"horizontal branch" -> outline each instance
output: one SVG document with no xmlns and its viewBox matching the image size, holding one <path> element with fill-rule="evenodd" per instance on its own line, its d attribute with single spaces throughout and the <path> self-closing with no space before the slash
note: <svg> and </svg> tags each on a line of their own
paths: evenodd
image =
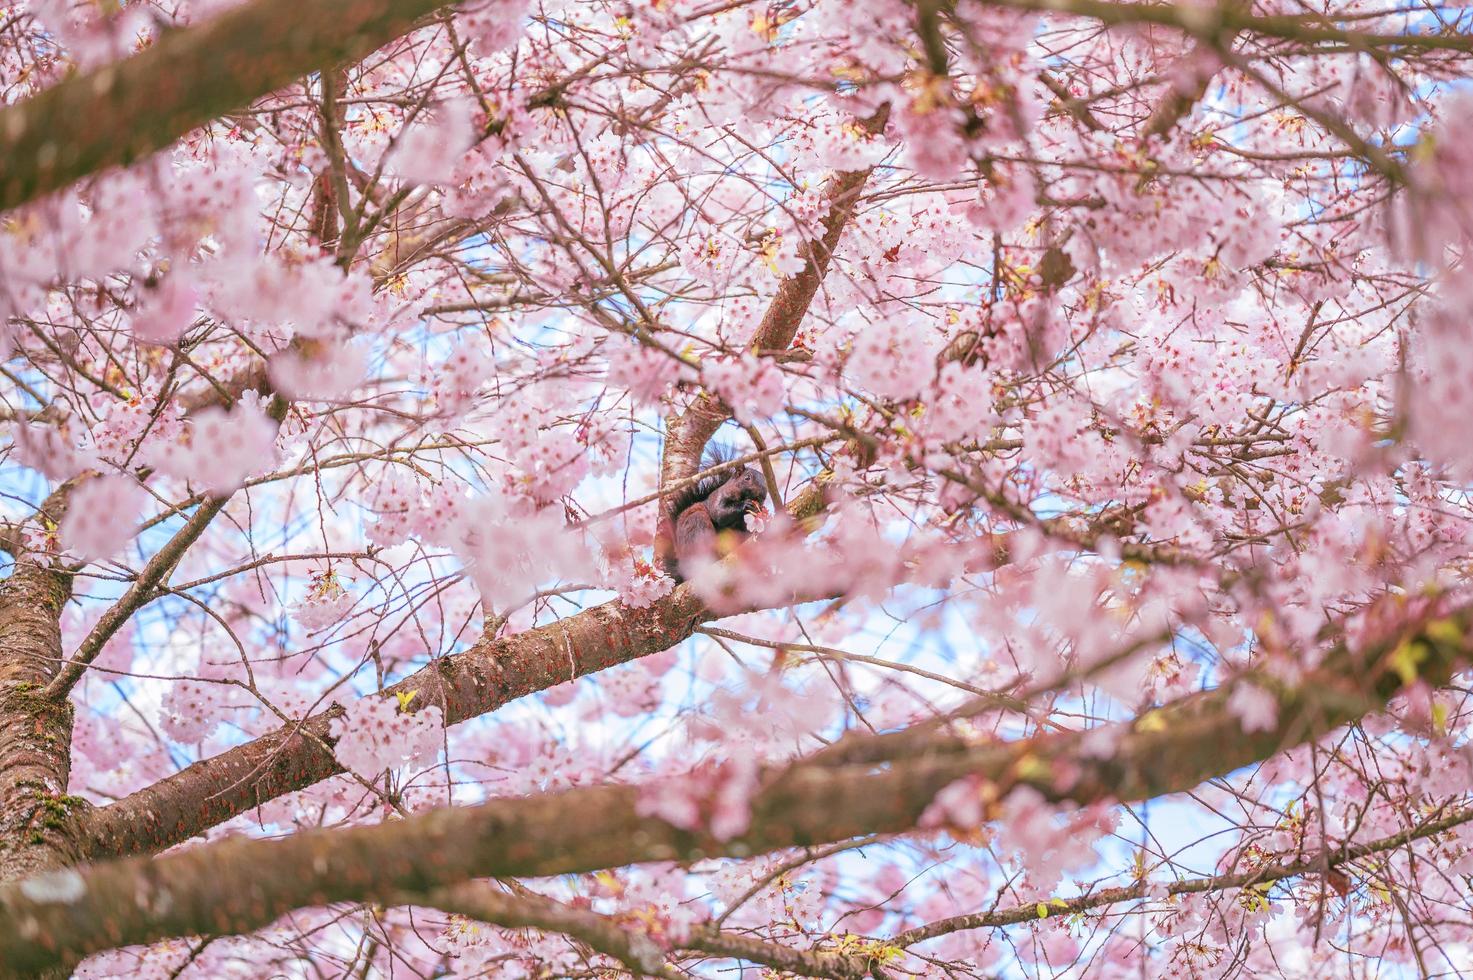
<svg viewBox="0 0 1473 980">
<path fill-rule="evenodd" d="M 419 18 L 444 5 L 444 0 L 254 0 L 194 27 L 164 33 L 151 47 L 129 58 L 64 81 L 0 112 L 0 210 L 12 208 L 111 166 L 126 165 L 164 147 L 195 128 L 318 69 L 362 56 L 410 30 Z"/>
<path fill-rule="evenodd" d="M 1274 693 L 1280 710 L 1274 727 L 1245 733 L 1230 706 L 1230 689 L 1201 692 L 1102 731 L 1043 734 L 1014 742 L 976 744 L 948 733 L 935 736 L 927 749 L 876 767 L 870 764 L 826 766 L 803 762 L 765 773 L 744 835 L 728 840 L 641 814 L 639 787 L 609 785 L 434 811 L 386 824 L 306 832 L 278 840 L 232 838 L 150 860 L 137 858 L 57 873 L 0 890 L 0 974 L 36 971 L 76 960 L 92 952 L 174 936 L 245 932 L 262 927 L 294 908 L 344 901 L 389 901 L 406 891 L 423 893 L 479 876 L 554 876 L 651 861 L 691 861 L 722 855 L 744 855 L 913 829 L 938 791 L 963 777 L 976 778 L 994 803 L 1022 784 L 1057 802 L 1136 801 L 1182 791 L 1315 738 L 1383 706 L 1412 678 L 1440 686 L 1468 656 L 1469 609 L 1448 617 L 1424 620 L 1362 647 L 1334 646 L 1298 688 L 1283 689 L 1266 675 L 1252 679 Z M 1114 752 L 1082 751 L 1081 741 L 1101 737 Z"/>
<path fill-rule="evenodd" d="M 1067 915 L 1148 897 L 1206 893 L 1257 886 L 1341 868 L 1368 856 L 1393 850 L 1473 821 L 1473 809 L 1457 809 L 1401 832 L 1362 844 L 1344 846 L 1310 857 L 1265 865 L 1245 871 L 1167 882 L 1139 882 L 1133 885 L 1102 889 L 1068 899 L 1055 899 L 1006 909 L 953 916 L 910 929 L 884 941 L 884 946 L 903 948 L 960 931 L 1001 927 Z M 630 929 L 613 918 L 565 905 L 535 893 L 508 894 L 486 883 L 470 882 L 419 896 L 406 897 L 403 904 L 420 904 L 508 928 L 529 928 L 566 935 L 639 971 L 662 977 L 675 975 L 640 929 Z M 868 966 L 864 957 L 824 951 L 800 950 L 747 936 L 721 932 L 718 922 L 693 929 L 677 948 L 729 957 L 812 977 L 852 978 L 865 976 Z"/>
</svg>

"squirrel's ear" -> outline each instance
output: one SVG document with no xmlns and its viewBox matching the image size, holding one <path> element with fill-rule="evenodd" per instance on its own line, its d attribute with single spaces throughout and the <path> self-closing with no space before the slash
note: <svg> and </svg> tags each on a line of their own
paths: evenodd
<svg viewBox="0 0 1473 980">
<path fill-rule="evenodd" d="M 707 468 L 729 462 L 738 456 L 735 446 L 727 443 L 711 442 L 704 448 L 702 468 Z"/>
</svg>

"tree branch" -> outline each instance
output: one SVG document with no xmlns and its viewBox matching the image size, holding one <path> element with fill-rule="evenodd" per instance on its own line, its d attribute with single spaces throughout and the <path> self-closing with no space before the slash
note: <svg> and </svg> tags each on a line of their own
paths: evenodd
<svg viewBox="0 0 1473 980">
<path fill-rule="evenodd" d="M 515 895 L 496 890 L 488 883 L 468 882 L 457 886 L 435 890 L 423 896 L 405 895 L 400 898 L 401 904 L 419 904 L 507 928 L 529 928 L 566 935 L 603 954 L 621 961 L 638 976 L 649 975 L 674 980 L 681 976 L 664 963 L 663 950 L 643 932 L 624 928 L 608 917 L 589 911 L 572 908 L 532 892 L 525 892 Z"/>
<path fill-rule="evenodd" d="M 712 615 L 688 587 L 681 587 L 641 611 L 614 600 L 544 626 L 502 639 L 482 639 L 463 652 L 433 662 L 383 691 L 385 698 L 415 691 L 405 710 L 418 711 L 432 705 L 441 708 L 447 724 L 455 724 L 493 710 L 517 698 L 660 651 L 681 641 Z M 179 843 L 215 825 L 280 796 L 345 772 L 331 753 L 330 723 L 345 710 L 335 703 L 329 709 L 186 768 L 112 804 L 89 812 L 82 818 L 81 833 L 87 856 L 92 860 L 158 851 Z"/>
<path fill-rule="evenodd" d="M 401 895 L 399 903 L 427 906 L 507 928 L 528 928 L 565 935 L 623 963 L 638 975 L 651 975 L 672 980 L 685 975 L 667 965 L 662 949 L 639 928 L 630 929 L 611 917 L 572 907 L 524 889 L 513 895 L 482 882 L 469 882 L 421 895 Z M 864 957 L 817 950 L 804 950 L 719 930 L 713 924 L 695 928 L 678 945 L 677 949 L 747 961 L 802 976 L 851 980 L 865 975 L 868 966 Z"/>
<path fill-rule="evenodd" d="M 108 641 L 136 611 L 157 595 L 156 588 L 229 501 L 228 496 L 210 498 L 200 505 L 181 529 L 150 559 L 122 597 L 106 611 L 81 643 L 73 656 L 42 691 L 40 696 L 51 701 L 63 701 Z"/>
<path fill-rule="evenodd" d="M 728 841 L 641 815 L 639 787 L 610 785 L 435 811 L 391 823 L 301 833 L 282 840 L 229 839 L 150 860 L 135 858 L 47 876 L 0 890 L 0 974 L 32 971 L 76 960 L 91 952 L 173 936 L 243 932 L 261 927 L 293 908 L 343 901 L 389 901 L 405 891 L 422 893 L 480 876 L 553 876 L 650 861 L 689 861 L 912 830 L 938 791 L 963 777 L 977 778 L 987 800 L 1000 801 L 1016 786 L 1028 785 L 1055 802 L 1137 801 L 1185 790 L 1328 732 L 1381 707 L 1413 679 L 1441 686 L 1468 657 L 1473 606 L 1442 617 L 1427 615 L 1362 646 L 1336 645 L 1296 689 L 1282 689 L 1268 675 L 1251 678 L 1279 700 L 1278 718 L 1272 729 L 1245 732 L 1229 707 L 1230 689 L 1205 691 L 1102 731 L 1040 734 L 1017 742 L 981 744 L 945 733 L 880 769 L 871 764 L 827 766 L 801 762 L 765 774 L 745 834 Z M 1080 751 L 1083 739 L 1103 736 L 1116 746 L 1110 755 Z M 1398 596 L 1384 607 L 1395 617 Z"/>
<path fill-rule="evenodd" d="M 644 610 L 630 609 L 618 601 L 608 602 L 536 629 L 501 639 L 482 638 L 467 650 L 433 662 L 383 691 L 380 697 L 415 694 L 402 710 L 414 712 L 433 705 L 441 709 L 447 726 L 477 717 L 520 697 L 670 648 L 717 616 L 687 587 L 679 587 Z M 332 755 L 331 722 L 346 710 L 335 702 L 329 709 L 193 765 L 105 807 L 89 811 L 80 818 L 79 835 L 87 857 L 93 860 L 149 853 L 178 844 L 207 829 L 276 798 L 345 771 Z M 800 522 L 808 518 L 822 505 L 822 494 L 812 493 L 792 500 L 788 513 Z M 828 594 L 792 596 L 793 602 L 835 598 Z"/>
<path fill-rule="evenodd" d="M 1379 840 L 1341 848 L 1333 852 L 1295 861 L 1271 864 L 1249 871 L 1156 884 L 1144 882 L 1129 886 L 1104 889 L 1070 899 L 1031 904 L 992 912 L 961 915 L 935 921 L 899 934 L 889 941 L 897 946 L 906 947 L 955 932 L 980 928 L 993 928 L 1036 920 L 1042 911 L 1045 917 L 1065 915 L 1112 904 L 1142 899 L 1157 889 L 1167 895 L 1212 892 L 1272 882 L 1308 874 L 1322 873 L 1329 868 L 1336 868 L 1369 855 L 1399 848 L 1413 841 L 1433 836 L 1473 820 L 1473 810 L 1463 809 Z"/>
<path fill-rule="evenodd" d="M 126 165 L 164 147 L 196 127 L 312 72 L 362 55 L 409 31 L 420 17 L 444 5 L 443 0 L 253 0 L 195 27 L 167 33 L 144 52 L 60 83 L 0 113 L 0 158 L 6 162 L 0 181 L 0 211 L 12 208 L 111 166 Z"/>
<path fill-rule="evenodd" d="M 981 0 L 988 6 L 1092 18 L 1106 24 L 1154 24 L 1176 28 L 1203 39 L 1218 39 L 1245 31 L 1264 36 L 1303 42 L 1353 46 L 1358 49 L 1381 47 L 1431 51 L 1473 52 L 1473 37 L 1459 33 L 1387 34 L 1347 31 L 1328 24 L 1323 16 L 1268 15 L 1254 16 L 1247 5 L 1231 0 L 1213 5 L 1123 2 L 1108 0 Z"/>
<path fill-rule="evenodd" d="M 803 245 L 804 266 L 797 274 L 783 281 L 769 304 L 749 346 L 752 351 L 784 351 L 790 346 L 825 276 L 847 223 L 857 208 L 862 191 L 874 168 L 837 173 L 825 188 L 825 200 L 828 206 L 820 239 Z M 667 422 L 661 469 L 660 490 L 688 479 L 699 470 L 702 451 L 714 433 L 731 416 L 729 408 L 718 398 L 704 392 L 676 417 Z M 662 502 L 657 517 L 654 551 L 657 564 L 669 573 L 674 566 L 673 516 Z M 882 132 L 890 115 L 888 102 L 859 124 L 870 135 Z"/>
<path fill-rule="evenodd" d="M 143 606 L 158 596 L 158 587 L 174 569 L 187 551 L 229 502 L 231 494 L 207 496 L 181 529 L 152 556 L 122 597 L 106 610 L 75 652 L 40 694 L 51 702 L 64 700 L 112 636 Z M 286 416 L 289 404 L 285 398 L 276 395 L 268 407 L 268 416 L 279 425 Z"/>
</svg>

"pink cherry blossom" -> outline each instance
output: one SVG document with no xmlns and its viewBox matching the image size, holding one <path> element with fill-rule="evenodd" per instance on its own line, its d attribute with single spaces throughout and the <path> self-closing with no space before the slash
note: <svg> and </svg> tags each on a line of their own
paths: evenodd
<svg viewBox="0 0 1473 980">
<path fill-rule="evenodd" d="M 1329 19 L 1282 0 L 1246 5 L 1057 2 L 472 0 L 405 20 L 406 6 L 198 0 L 159 5 L 36 1 L 0 11 L 0 744 L 0 973 L 98 977 L 771 975 L 1039 978 L 1457 976 L 1473 947 L 1473 686 L 1472 318 L 1473 58 L 1460 8 L 1340 4 Z"/>
<path fill-rule="evenodd" d="M 439 708 L 433 705 L 414 711 L 402 710 L 398 700 L 382 697 L 368 697 L 354 701 L 343 715 L 333 722 L 334 754 L 344 766 L 363 775 L 372 776 L 384 770 L 404 767 L 421 768 L 433 763 L 441 745 L 442 714 Z"/>
<path fill-rule="evenodd" d="M 150 455 L 153 462 L 161 471 L 198 484 L 211 492 L 227 493 L 237 488 L 250 476 L 267 470 L 274 463 L 277 426 L 255 402 L 244 400 L 231 409 L 207 408 L 195 415 L 183 429 L 177 441 L 156 444 Z"/>
<path fill-rule="evenodd" d="M 1232 695 L 1228 702 L 1228 709 L 1239 718 L 1244 732 L 1270 731 L 1275 728 L 1278 720 L 1279 708 L 1277 699 L 1268 691 L 1251 683 L 1239 683 L 1234 686 Z"/>
<path fill-rule="evenodd" d="M 170 275 L 156 291 L 140 300 L 140 309 L 133 315 L 132 332 L 141 341 L 166 345 L 175 342 L 195 319 L 197 295 L 193 288 L 174 275 Z"/>
<path fill-rule="evenodd" d="M 326 571 L 313 577 L 311 586 L 306 596 L 291 608 L 293 618 L 305 628 L 311 630 L 319 630 L 338 622 L 353 606 L 353 597 L 343 586 L 334 570 L 330 568 Z"/>
<path fill-rule="evenodd" d="M 147 502 L 147 493 L 133 478 L 122 475 L 104 475 L 86 481 L 74 491 L 70 505 L 59 529 L 61 543 L 70 552 L 88 562 L 110 558 L 134 537 L 138 520 Z"/>
<path fill-rule="evenodd" d="M 774 414 L 781 406 L 785 395 L 781 372 L 769 361 L 758 359 L 749 354 L 733 361 L 708 363 L 703 368 L 703 376 L 709 386 L 731 407 L 734 417 L 746 424 Z"/>
<path fill-rule="evenodd" d="M 474 103 L 464 98 L 457 98 L 429 109 L 401 134 L 388 159 L 388 170 L 408 180 L 420 183 L 439 183 L 451 176 L 461 156 L 470 146 L 473 136 Z"/>
</svg>

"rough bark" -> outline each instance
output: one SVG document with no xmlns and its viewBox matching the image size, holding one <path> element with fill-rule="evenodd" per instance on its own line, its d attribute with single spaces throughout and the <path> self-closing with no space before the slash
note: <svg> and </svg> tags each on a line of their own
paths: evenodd
<svg viewBox="0 0 1473 980">
<path fill-rule="evenodd" d="M 293 908 L 342 901 L 390 901 L 405 892 L 425 893 L 480 876 L 541 876 L 588 871 L 646 861 L 687 861 L 719 855 L 743 855 L 913 829 L 936 792 L 961 777 L 975 777 L 984 800 L 1000 801 L 1017 785 L 1030 785 L 1052 800 L 1129 802 L 1179 792 L 1314 738 L 1380 708 L 1412 679 L 1442 685 L 1469 656 L 1468 630 L 1473 613 L 1467 608 L 1360 648 L 1336 647 L 1295 689 L 1277 690 L 1278 720 L 1270 730 L 1245 732 L 1229 706 L 1230 690 L 1203 692 L 1104 731 L 1117 747 L 1108 757 L 1080 751 L 1081 733 L 1050 733 L 1011 743 L 973 744 L 968 739 L 939 733 L 897 757 L 834 765 L 797 764 L 767 773 L 752 806 L 750 829 L 728 841 L 641 815 L 637 787 L 603 786 L 431 812 L 394 823 L 301 833 L 282 840 L 231 839 L 155 859 L 128 859 L 78 871 L 57 872 L 0 891 L 0 973 L 14 974 L 72 961 L 99 950 L 175 936 L 242 932 L 259 928 Z M 1271 677 L 1257 677 L 1265 689 L 1278 689 Z"/>
<path fill-rule="evenodd" d="M 443 0 L 254 0 L 195 27 L 166 33 L 149 49 L 117 63 L 71 78 L 0 112 L 0 210 L 12 208 L 111 166 L 126 165 L 166 146 L 190 130 L 314 71 L 370 52 L 411 29 L 417 19 L 444 5 Z"/>
<path fill-rule="evenodd" d="M 64 576 L 30 564 L 21 566 L 0 588 L 0 881 L 11 881 L 67 862 L 76 855 L 66 819 L 74 801 L 67 795 L 73 713 L 70 704 L 50 702 L 36 693 L 51 677 L 61 653 L 58 616 L 69 594 L 69 583 Z"/>
<path fill-rule="evenodd" d="M 680 642 L 713 616 L 688 587 L 682 587 L 643 610 L 629 609 L 616 600 L 515 636 L 478 642 L 466 651 L 436 661 L 387 689 L 384 696 L 415 692 L 406 709 L 416 712 L 434 704 L 451 725 L 491 711 L 514 699 L 660 651 Z M 113 804 L 89 812 L 79 819 L 79 832 L 87 858 L 92 860 L 159 851 L 283 794 L 299 790 L 344 771 L 331 753 L 330 724 L 346 710 L 337 704 L 291 728 L 284 728 L 187 768 Z"/>
<path fill-rule="evenodd" d="M 21 551 L 11 575 L 0 586 L 0 881 L 12 881 L 76 861 L 75 827 L 69 816 L 82 802 L 67 795 L 73 714 L 69 703 L 51 703 L 38 695 L 55 674 L 61 657 L 60 613 L 71 593 L 71 577 L 63 571 L 37 562 L 34 556 Z M 72 483 L 65 484 L 42 505 L 38 516 L 56 522 L 63 516 Z"/>
</svg>

